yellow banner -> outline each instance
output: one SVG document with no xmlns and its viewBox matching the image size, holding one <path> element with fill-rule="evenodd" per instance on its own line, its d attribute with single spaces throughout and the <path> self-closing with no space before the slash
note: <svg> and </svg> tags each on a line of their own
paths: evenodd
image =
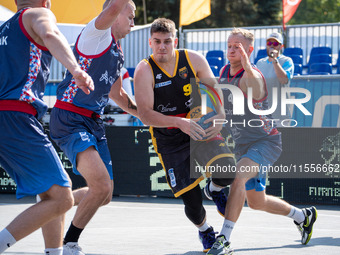
<svg viewBox="0 0 340 255">
<path fill-rule="evenodd" d="M 192 23 L 202 19 L 210 15 L 211 13 L 211 5 L 210 0 L 181 0 L 180 3 L 180 26 L 188 25 Z"/>
<path fill-rule="evenodd" d="M 95 17 L 102 11 L 102 7 L 105 0 L 60 0 L 56 1 L 52 1 L 51 11 L 55 14 L 58 23 L 68 23 L 81 24 L 85 24 L 92 20 Z M 1 0 L 0 3 L 3 6 L 15 12 L 18 11 L 14 0 Z"/>
</svg>

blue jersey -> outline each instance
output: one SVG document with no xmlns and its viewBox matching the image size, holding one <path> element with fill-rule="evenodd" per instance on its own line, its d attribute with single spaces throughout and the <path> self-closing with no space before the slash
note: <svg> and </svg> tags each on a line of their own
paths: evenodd
<svg viewBox="0 0 340 255">
<path fill-rule="evenodd" d="M 57 92 L 57 99 L 94 112 L 98 114 L 103 114 L 104 109 L 110 99 L 108 97 L 111 87 L 120 76 L 120 71 L 124 62 L 123 54 L 119 44 L 113 39 L 111 45 L 103 52 L 101 54 L 88 56 L 81 53 L 78 49 L 78 44 L 79 36 L 73 51 L 78 62 L 82 70 L 86 71 L 93 79 L 95 88 L 89 95 L 85 94 L 75 83 L 75 81 L 71 73 L 67 71 L 65 79 L 58 85 Z"/>
<path fill-rule="evenodd" d="M 41 118 L 46 112 L 48 107 L 42 99 L 50 71 L 49 69 L 52 57 L 47 48 L 44 47 L 36 43 L 29 35 L 25 29 L 22 20 L 23 13 L 28 9 L 23 9 L 18 12 L 10 19 L 2 25 L 0 27 L 0 100 L 14 100 L 26 102 L 34 107 L 37 113 L 37 118 Z"/>
<path fill-rule="evenodd" d="M 227 128 L 228 133 L 232 135 L 232 137 L 236 144 L 247 144 L 257 140 L 265 138 L 269 135 L 273 135 L 278 133 L 275 123 L 270 115 L 256 115 L 251 112 L 248 107 L 247 100 L 247 95 L 243 92 L 244 98 L 244 105 L 245 115 L 233 115 L 233 95 L 229 89 L 223 89 L 224 105 L 226 116 L 227 123 L 225 125 L 226 130 Z M 223 70 L 219 82 L 221 84 L 231 84 L 240 88 L 240 80 L 244 73 L 244 69 L 242 69 L 234 76 L 230 76 L 230 65 L 226 65 Z M 268 93 L 266 88 L 266 94 L 264 98 L 260 100 L 253 100 L 253 107 L 258 110 L 268 110 L 268 104 L 267 95 Z M 251 66 L 256 70 L 261 73 L 255 66 Z M 263 78 L 263 79 L 265 83 L 265 79 Z"/>
</svg>

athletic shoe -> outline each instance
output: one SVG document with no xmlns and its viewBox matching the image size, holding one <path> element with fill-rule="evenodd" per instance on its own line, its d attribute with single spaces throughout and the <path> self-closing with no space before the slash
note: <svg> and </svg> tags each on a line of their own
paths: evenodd
<svg viewBox="0 0 340 255">
<path fill-rule="evenodd" d="M 305 220 L 302 222 L 300 224 L 295 221 L 293 222 L 296 224 L 299 231 L 302 237 L 301 242 L 301 243 L 305 245 L 306 244 L 310 241 L 312 234 L 313 230 L 313 226 L 317 218 L 317 211 L 315 207 L 313 206 L 311 207 L 302 209 L 303 212 L 305 216 Z"/>
<path fill-rule="evenodd" d="M 82 249 L 78 244 L 77 242 L 69 242 L 64 245 L 63 246 L 63 255 L 85 255 L 82 251 Z"/>
<path fill-rule="evenodd" d="M 230 243 L 230 242 L 226 240 L 224 235 L 219 235 L 221 236 L 217 236 L 216 240 L 212 247 L 207 253 L 206 255 L 229 255 L 233 254 L 234 250 L 231 248 Z"/>
<path fill-rule="evenodd" d="M 211 181 L 209 180 L 207 184 L 204 189 L 205 196 L 210 200 L 213 200 L 217 207 L 217 209 L 220 215 L 224 217 L 225 213 L 226 205 L 227 201 L 227 197 L 224 192 L 223 189 L 219 192 L 216 191 L 210 192 L 209 187 Z"/>
<path fill-rule="evenodd" d="M 203 245 L 203 252 L 206 252 L 212 247 L 216 240 L 215 235 L 218 232 L 214 232 L 214 231 L 213 227 L 211 227 L 204 232 L 199 231 L 199 239 Z"/>
</svg>

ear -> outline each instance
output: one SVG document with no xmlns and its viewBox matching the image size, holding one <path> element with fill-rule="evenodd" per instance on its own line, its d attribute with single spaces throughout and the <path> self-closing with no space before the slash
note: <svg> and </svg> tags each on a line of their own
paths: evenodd
<svg viewBox="0 0 340 255">
<path fill-rule="evenodd" d="M 149 47 L 152 48 L 151 43 L 151 41 L 152 43 L 151 38 L 149 38 Z"/>
<path fill-rule="evenodd" d="M 254 46 L 250 45 L 249 48 L 248 53 L 249 57 L 250 55 L 253 51 L 254 50 Z"/>
<path fill-rule="evenodd" d="M 178 38 L 176 37 L 174 41 L 174 48 L 177 48 L 178 44 Z"/>
<path fill-rule="evenodd" d="M 280 48 L 281 51 L 284 47 L 284 44 L 282 44 Z"/>
<path fill-rule="evenodd" d="M 45 0 L 42 0 L 42 5 L 43 7 L 48 8 L 48 3 L 47 2 L 49 1 Z"/>
</svg>

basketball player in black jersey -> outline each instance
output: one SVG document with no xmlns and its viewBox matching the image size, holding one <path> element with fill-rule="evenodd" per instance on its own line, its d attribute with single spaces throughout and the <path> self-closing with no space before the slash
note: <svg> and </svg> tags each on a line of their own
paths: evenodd
<svg viewBox="0 0 340 255">
<path fill-rule="evenodd" d="M 204 178 L 200 172 L 195 176 L 189 176 L 196 162 L 202 166 L 234 166 L 233 154 L 229 150 L 220 134 L 221 125 L 212 126 L 204 130 L 193 120 L 186 117 L 191 108 L 201 105 L 201 100 L 198 83 L 191 84 L 190 79 L 194 78 L 203 79 L 208 86 L 214 87 L 216 81 L 205 57 L 195 51 L 185 50 L 176 50 L 178 40 L 175 35 L 175 25 L 173 21 L 163 18 L 155 20 L 151 27 L 151 37 L 148 42 L 154 53 L 139 63 L 135 72 L 135 97 L 138 108 L 138 113 L 143 123 L 149 125 L 155 149 L 158 154 L 166 174 L 167 181 L 176 197 L 181 197 L 185 206 L 185 213 L 188 218 L 199 230 L 199 236 L 205 252 L 209 250 L 215 241 L 215 233 L 212 227 L 207 223 L 205 210 L 202 204 L 202 194 L 199 184 Z M 227 199 L 222 189 L 233 182 L 234 176 L 230 175 L 218 178 L 213 174 L 210 184 L 210 192 L 217 206 L 219 213 L 223 215 Z M 217 113 L 214 117 L 207 119 L 206 123 L 214 119 L 225 119 L 223 105 L 218 103 L 215 109 Z M 214 96 L 222 98 L 221 90 L 216 90 Z M 203 137 L 208 137 L 207 141 L 199 141 Z"/>
</svg>

